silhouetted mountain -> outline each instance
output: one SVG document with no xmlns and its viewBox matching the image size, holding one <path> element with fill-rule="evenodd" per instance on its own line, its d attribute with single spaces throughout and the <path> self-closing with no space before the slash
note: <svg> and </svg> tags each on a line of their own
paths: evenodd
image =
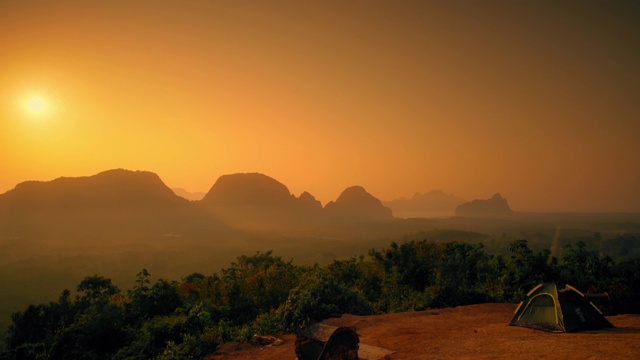
<svg viewBox="0 0 640 360">
<path fill-rule="evenodd" d="M 394 214 L 405 213 L 434 213 L 449 212 L 453 213 L 457 206 L 465 202 L 466 201 L 454 195 L 447 194 L 440 190 L 433 190 L 426 193 L 416 193 L 409 199 L 405 198 L 401 198 L 382 203 L 387 207 L 391 208 Z"/>
<path fill-rule="evenodd" d="M 206 193 L 202 192 L 198 192 L 192 193 L 183 188 L 172 188 L 171 190 L 177 195 L 185 199 L 192 201 L 198 201 L 203 199 L 206 194 Z"/>
<path fill-rule="evenodd" d="M 506 200 L 497 192 L 491 199 L 480 200 L 478 199 L 459 205 L 455 210 L 455 214 L 459 216 L 474 217 L 499 217 L 511 215 L 513 212 L 510 208 Z"/>
<path fill-rule="evenodd" d="M 380 201 L 366 192 L 362 187 L 356 186 L 346 189 L 335 202 L 330 202 L 323 208 L 320 202 L 307 192 L 302 193 L 299 198 L 291 194 L 286 186 L 274 179 L 265 175 L 256 173 L 240 173 L 221 176 L 200 203 L 213 215 L 233 226 L 254 229 L 293 229 L 321 224 L 338 219 L 377 220 L 392 218 L 391 210 L 383 206 Z"/>
<path fill-rule="evenodd" d="M 285 185 L 272 178 L 262 174 L 256 173 L 237 173 L 239 174 L 224 175 L 219 178 L 202 200 L 200 203 L 211 206 L 238 207 L 278 207 L 292 204 L 295 199 L 291 194 Z"/>
<path fill-rule="evenodd" d="M 7 231 L 16 236 L 49 232 L 48 236 L 59 234 L 74 236 L 102 235 L 111 233 L 160 235 L 166 233 L 179 234 L 193 229 L 206 227 L 220 229 L 224 228 L 215 219 L 211 219 L 195 207 L 190 205 L 189 201 L 174 194 L 155 173 L 117 169 L 103 172 L 93 176 L 68 178 L 62 177 L 49 182 L 29 181 L 18 184 L 14 189 L 0 195 L 0 215 L 4 220 L 0 225 Z"/>
<path fill-rule="evenodd" d="M 298 198 L 291 194 L 285 185 L 270 177 L 259 173 L 237 173 L 239 174 L 224 175 L 219 178 L 210 190 L 200 202 L 213 215 L 234 226 L 256 229 L 267 229 L 285 227 L 295 227 L 302 223 L 316 222 L 320 220 L 322 208 L 320 203 L 311 195 L 305 192 Z"/>
<path fill-rule="evenodd" d="M 82 210 L 98 208 L 109 208 L 113 207 L 128 208 L 171 206 L 186 203 L 186 200 L 174 194 L 162 181 L 156 174 L 144 171 L 131 171 L 120 169 L 106 171 L 89 177 L 62 177 L 49 182 L 29 181 L 18 184 L 14 189 L 0 195 L 0 201 L 8 202 L 13 211 L 40 211 L 48 209 L 55 210 Z"/>
<path fill-rule="evenodd" d="M 140 237 L 170 235 L 174 237 L 189 234 L 204 238 L 214 236 L 232 229 L 245 230 L 286 230 L 304 231 L 328 227 L 328 222 L 336 220 L 381 220 L 392 219 L 391 210 L 383 206 L 381 202 L 358 186 L 346 189 L 335 202 L 331 202 L 325 207 L 308 192 L 302 193 L 299 198 L 291 194 L 285 185 L 263 174 L 249 173 L 226 175 L 219 178 L 201 201 L 189 201 L 179 196 L 166 186 L 155 173 L 117 169 L 106 171 L 89 177 L 59 178 L 49 182 L 30 181 L 19 184 L 12 190 L 0 195 L 0 238 L 42 237 L 59 238 Z"/>
<path fill-rule="evenodd" d="M 299 198 L 300 202 L 301 203 L 303 208 L 309 211 L 313 211 L 318 212 L 322 210 L 322 205 L 320 201 L 319 201 L 313 196 L 309 193 L 305 191 L 301 194 Z"/>
<path fill-rule="evenodd" d="M 370 194 L 361 186 L 353 186 L 344 190 L 336 201 L 327 203 L 324 209 L 327 214 L 331 219 L 342 218 L 364 220 L 383 220 L 392 219 L 392 210 L 382 205 L 381 201 Z"/>
</svg>

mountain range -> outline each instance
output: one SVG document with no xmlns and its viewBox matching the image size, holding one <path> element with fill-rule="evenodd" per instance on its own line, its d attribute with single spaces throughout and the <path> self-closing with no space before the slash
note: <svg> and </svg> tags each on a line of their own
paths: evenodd
<svg viewBox="0 0 640 360">
<path fill-rule="evenodd" d="M 426 193 L 416 193 L 410 198 L 401 198 L 384 202 L 384 205 L 392 209 L 393 213 L 397 215 L 408 214 L 446 214 L 453 215 L 456 207 L 465 202 L 465 200 L 454 195 L 445 193 L 440 190 L 433 190 Z"/>
<path fill-rule="evenodd" d="M 172 188 L 171 190 L 177 195 L 188 200 L 193 201 L 202 200 L 206 194 L 207 193 L 201 192 L 195 192 L 193 193 L 183 188 Z"/>
<path fill-rule="evenodd" d="M 115 169 L 84 177 L 63 177 L 50 181 L 27 181 L 0 195 L 0 238 L 41 237 L 55 237 L 76 238 L 115 235 L 119 237 L 128 235 L 140 238 L 145 236 L 184 235 L 203 237 L 247 231 L 313 230 L 330 229 L 335 225 L 356 224 L 372 224 L 376 222 L 388 222 L 394 219 L 392 209 L 420 211 L 439 210 L 455 211 L 457 216 L 478 217 L 487 216 L 494 217 L 512 213 L 506 201 L 498 193 L 491 199 L 462 203 L 462 199 L 437 191 L 416 195 L 412 198 L 383 203 L 360 186 L 352 186 L 345 189 L 335 201 L 330 201 L 324 206 L 310 193 L 304 192 L 298 197 L 292 194 L 285 185 L 266 175 L 258 173 L 240 173 L 221 176 L 200 200 L 187 200 L 165 185 L 158 175 L 152 172 Z"/>
<path fill-rule="evenodd" d="M 16 236 L 46 229 L 55 233 L 80 230 L 80 235 L 97 229 L 102 233 L 124 232 L 129 233 L 180 234 L 198 229 L 214 230 L 218 232 L 236 229 L 263 230 L 315 226 L 343 220 L 376 221 L 392 219 L 392 211 L 361 187 L 356 186 L 346 189 L 335 202 L 331 202 L 324 206 L 306 191 L 296 198 L 285 185 L 270 177 L 257 173 L 242 173 L 221 176 L 201 200 L 190 201 L 178 195 L 164 184 L 158 175 L 150 172 L 116 169 L 102 172 L 93 176 L 69 178 L 63 177 L 47 182 L 29 181 L 18 184 L 15 188 L 0 195 L 0 228 L 5 236 Z"/>
<path fill-rule="evenodd" d="M 54 237 L 75 238 L 117 235 L 127 235 L 137 237 L 153 234 L 186 233 L 203 230 L 207 232 L 226 233 L 233 231 L 230 227 L 218 219 L 212 218 L 185 199 L 174 194 L 155 173 L 143 171 L 132 171 L 117 169 L 103 172 L 92 176 L 71 178 L 63 177 L 47 182 L 29 181 L 18 184 L 15 188 L 0 195 L 0 237 L 16 238 L 27 237 L 50 238 Z"/>
</svg>

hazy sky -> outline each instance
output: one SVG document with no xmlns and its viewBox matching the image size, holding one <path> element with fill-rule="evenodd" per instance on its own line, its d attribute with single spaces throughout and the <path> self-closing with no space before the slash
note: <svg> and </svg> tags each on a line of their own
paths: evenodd
<svg viewBox="0 0 640 360">
<path fill-rule="evenodd" d="M 207 191 L 220 175 L 239 172 L 262 172 L 284 183 L 296 195 L 307 190 L 324 203 L 334 199 L 348 186 L 359 184 L 383 201 L 437 189 L 468 199 L 487 198 L 499 191 L 517 211 L 640 211 L 640 1 L 95 1 L 0 1 L 0 194 L 23 181 L 90 175 L 112 168 L 154 171 L 171 187 L 183 187 L 191 191 Z"/>
</svg>

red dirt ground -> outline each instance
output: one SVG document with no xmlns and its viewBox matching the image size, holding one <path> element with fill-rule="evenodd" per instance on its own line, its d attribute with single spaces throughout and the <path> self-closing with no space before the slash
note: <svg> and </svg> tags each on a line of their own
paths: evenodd
<svg viewBox="0 0 640 360">
<path fill-rule="evenodd" d="M 622 315 L 606 317 L 617 328 L 573 333 L 551 333 L 519 327 L 507 326 L 517 305 L 510 304 L 482 304 L 443 309 L 372 316 L 344 315 L 340 318 L 327 319 L 323 323 L 335 326 L 349 326 L 355 329 L 362 343 L 395 351 L 385 358 L 390 360 L 409 359 L 596 359 L 640 359 L 640 315 Z M 295 335 L 282 335 L 285 343 L 279 346 L 260 346 L 252 344 L 225 344 L 215 355 L 209 356 L 206 360 L 239 359 L 272 360 L 295 360 Z"/>
</svg>

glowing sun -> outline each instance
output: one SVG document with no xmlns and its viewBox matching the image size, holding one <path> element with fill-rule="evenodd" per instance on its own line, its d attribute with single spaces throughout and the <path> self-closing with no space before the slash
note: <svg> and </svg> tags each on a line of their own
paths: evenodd
<svg viewBox="0 0 640 360">
<path fill-rule="evenodd" d="M 46 109 L 46 104 L 44 100 L 42 98 L 38 97 L 32 97 L 26 101 L 26 107 L 29 112 L 39 114 L 39 113 L 43 113 Z"/>
</svg>

